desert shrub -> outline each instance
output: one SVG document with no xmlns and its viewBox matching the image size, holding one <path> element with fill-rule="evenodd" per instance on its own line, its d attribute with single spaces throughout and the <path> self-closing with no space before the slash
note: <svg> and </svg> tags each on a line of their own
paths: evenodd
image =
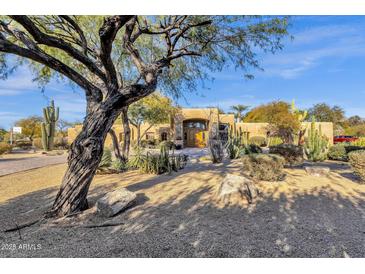
<svg viewBox="0 0 365 274">
<path fill-rule="evenodd" d="M 173 171 L 177 171 L 185 167 L 187 160 L 187 155 L 169 155 L 168 150 L 166 146 L 162 146 L 159 154 L 154 154 L 147 152 L 147 154 L 142 154 L 141 150 L 133 157 L 132 157 L 128 163 L 128 167 L 136 168 L 144 173 L 159 174 L 166 173 L 166 172 L 170 173 Z"/>
<path fill-rule="evenodd" d="M 249 154 L 262 153 L 262 148 L 259 146 L 254 144 L 250 144 L 246 146 L 245 145 L 244 150 L 245 154 Z"/>
<path fill-rule="evenodd" d="M 67 140 L 67 138 L 63 137 L 55 137 L 54 140 L 54 148 L 57 149 L 68 149 L 69 147 Z"/>
<path fill-rule="evenodd" d="M 365 137 L 360 137 L 358 140 L 351 142 L 350 143 L 351 146 L 354 146 L 365 147 Z"/>
<path fill-rule="evenodd" d="M 111 168 L 114 170 L 120 172 L 118 171 L 123 171 L 127 170 L 127 163 L 124 161 L 122 161 L 118 159 L 117 159 L 111 163 Z"/>
<path fill-rule="evenodd" d="M 37 148 L 38 149 L 43 149 L 42 140 L 41 138 L 34 138 L 33 141 L 33 146 Z"/>
<path fill-rule="evenodd" d="M 267 142 L 265 137 L 261 136 L 254 136 L 250 138 L 249 141 L 250 144 L 254 144 L 260 146 L 260 147 L 268 145 L 267 144 Z"/>
<path fill-rule="evenodd" d="M 15 144 L 16 147 L 26 150 L 31 149 L 32 145 L 32 142 L 31 141 L 23 140 L 18 140 L 20 141 L 16 141 Z"/>
<path fill-rule="evenodd" d="M 281 145 L 271 146 L 268 153 L 272 154 L 276 154 L 281 156 L 284 157 L 284 158 L 286 162 L 289 166 L 293 166 L 302 164 L 304 161 L 304 155 L 303 148 L 300 146 L 295 145 L 291 144 L 279 144 Z"/>
<path fill-rule="evenodd" d="M 283 171 L 285 160 L 283 157 L 275 154 L 249 154 L 242 157 L 243 166 L 245 174 L 255 179 L 269 181 L 279 181 L 284 179 L 285 175 Z"/>
<path fill-rule="evenodd" d="M 103 168 L 110 167 L 112 162 L 112 154 L 110 149 L 105 147 L 103 153 L 102 158 L 99 164 L 99 168 Z"/>
<path fill-rule="evenodd" d="M 349 154 L 351 152 L 360 150 L 364 150 L 364 147 L 359 146 L 345 145 L 345 149 L 347 154 Z"/>
<path fill-rule="evenodd" d="M 280 137 L 274 136 L 270 137 L 268 137 L 268 146 L 276 146 L 282 144 L 283 144 L 283 140 Z"/>
<path fill-rule="evenodd" d="M 349 160 L 348 159 L 347 155 L 346 146 L 342 144 L 337 144 L 330 147 L 328 153 L 328 158 L 332 160 L 345 161 Z"/>
<path fill-rule="evenodd" d="M 162 149 L 160 148 L 165 147 L 169 150 L 171 150 L 175 148 L 175 146 L 174 142 L 170 141 L 163 141 L 159 143 L 159 148 Z"/>
<path fill-rule="evenodd" d="M 141 140 L 139 144 L 140 147 L 142 148 L 146 148 L 148 143 L 148 140 Z"/>
<path fill-rule="evenodd" d="M 348 155 L 350 164 L 356 175 L 359 176 L 362 182 L 365 182 L 365 150 L 357 150 L 359 151 L 354 151 L 349 153 Z"/>
<path fill-rule="evenodd" d="M 12 148 L 13 147 L 9 144 L 2 142 L 0 144 L 0 155 L 11 152 Z"/>
</svg>

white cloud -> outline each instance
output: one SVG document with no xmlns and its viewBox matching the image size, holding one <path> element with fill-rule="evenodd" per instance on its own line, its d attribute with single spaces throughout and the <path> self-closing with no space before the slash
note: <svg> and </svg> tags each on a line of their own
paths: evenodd
<svg viewBox="0 0 365 274">
<path fill-rule="evenodd" d="M 365 30 L 351 26 L 333 26 L 319 27 L 306 30 L 300 33 L 296 34 L 296 38 L 294 43 L 288 45 L 283 51 L 276 55 L 268 56 L 264 59 L 263 64 L 265 70 L 264 75 L 281 77 L 285 79 L 294 79 L 321 64 L 324 58 L 344 58 L 358 56 L 365 56 L 365 39 L 362 35 Z M 327 38 L 334 38 L 332 39 L 326 39 Z"/>
</svg>

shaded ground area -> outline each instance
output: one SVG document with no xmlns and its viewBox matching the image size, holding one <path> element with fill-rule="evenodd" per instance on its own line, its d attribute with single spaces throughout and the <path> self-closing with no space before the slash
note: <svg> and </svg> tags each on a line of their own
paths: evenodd
<svg viewBox="0 0 365 274">
<path fill-rule="evenodd" d="M 90 192 L 90 203 L 94 203 L 98 197 L 118 186 L 125 186 L 139 195 L 137 205 L 110 219 L 105 219 L 95 216 L 92 209 L 79 216 L 62 220 L 62 226 L 57 226 L 47 223 L 41 223 L 21 230 L 21 235 L 17 232 L 7 233 L 0 233 L 1 246 L 14 244 L 15 248 L 1 248 L 0 257 L 200 257 L 365 257 L 365 186 L 358 183 L 355 178 L 348 175 L 352 173 L 347 164 L 333 163 L 328 162 L 321 165 L 330 166 L 332 171 L 329 177 L 311 177 L 301 169 L 287 169 L 288 175 L 284 182 L 272 183 L 262 182 L 257 185 L 263 194 L 255 204 L 249 205 L 245 202 L 231 204 L 225 207 L 217 200 L 216 195 L 221 180 L 225 173 L 240 173 L 240 160 L 217 165 L 202 161 L 191 165 L 181 172 L 163 176 L 143 175 L 136 172 L 128 172 L 124 174 L 96 176 Z M 50 207 L 66 165 L 59 165 L 0 177 L 0 229 L 3 230 L 13 225 L 34 219 Z M 100 224 L 106 221 L 121 224 L 113 227 L 84 228 L 85 224 Z M 40 249 L 19 248 L 19 244 L 40 245 Z M 73 227 L 77 221 L 78 226 Z"/>
<path fill-rule="evenodd" d="M 0 158 L 0 176 L 2 176 L 18 172 L 46 166 L 51 165 L 65 163 L 67 158 L 67 154 L 60 155 L 50 156 L 43 155 L 39 153 L 14 153 L 12 154 L 6 155 Z"/>
</svg>

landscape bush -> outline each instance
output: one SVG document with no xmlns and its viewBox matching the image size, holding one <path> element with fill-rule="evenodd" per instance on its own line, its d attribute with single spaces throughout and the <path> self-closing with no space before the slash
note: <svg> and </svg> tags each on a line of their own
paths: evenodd
<svg viewBox="0 0 365 274">
<path fill-rule="evenodd" d="M 57 149 L 69 149 L 69 145 L 67 141 L 67 138 L 63 137 L 55 137 L 54 140 L 54 148 Z"/>
<path fill-rule="evenodd" d="M 250 144 L 254 144 L 260 146 L 260 147 L 268 145 L 267 144 L 267 142 L 265 137 L 261 136 L 254 136 L 250 138 L 249 141 Z"/>
<path fill-rule="evenodd" d="M 32 145 L 32 142 L 31 141 L 23 140 L 18 140 L 20 141 L 16 141 L 15 144 L 16 147 L 26 150 L 31 149 Z"/>
<path fill-rule="evenodd" d="M 268 146 L 276 146 L 282 144 L 283 144 L 283 140 L 280 137 L 274 136 L 270 137 L 268 137 Z"/>
<path fill-rule="evenodd" d="M 259 146 L 255 144 L 249 144 L 244 147 L 244 153 L 247 154 L 253 154 L 262 153 L 262 148 Z"/>
<path fill-rule="evenodd" d="M 139 170 L 143 173 L 160 174 L 166 173 L 170 173 L 173 171 L 177 171 L 184 168 L 187 162 L 187 155 L 182 154 L 176 155 L 169 155 L 167 146 L 161 146 L 159 154 L 155 154 L 148 152 L 145 154 L 139 149 L 136 154 L 129 160 L 128 165 L 129 168 L 135 168 Z"/>
<path fill-rule="evenodd" d="M 354 146 L 365 147 L 365 137 L 360 137 L 358 140 L 351 142 L 350 143 L 351 146 Z"/>
<path fill-rule="evenodd" d="M 274 146 L 270 146 L 269 151 L 270 154 L 276 154 L 282 156 L 285 160 L 287 165 L 292 166 L 300 165 L 303 164 L 304 160 L 304 154 L 303 147 L 291 144 L 281 144 Z"/>
<path fill-rule="evenodd" d="M 43 149 L 42 140 L 41 138 L 34 138 L 32 144 L 33 142 L 33 146 L 38 149 Z"/>
<path fill-rule="evenodd" d="M 11 152 L 12 148 L 12 146 L 11 145 L 4 142 L 1 142 L 0 145 L 0 155 Z"/>
<path fill-rule="evenodd" d="M 357 151 L 353 151 L 348 154 L 350 164 L 355 173 L 361 180 L 361 181 L 365 183 L 365 150 L 359 150 Z"/>
<path fill-rule="evenodd" d="M 250 154 L 242 156 L 243 168 L 243 172 L 247 175 L 253 178 L 258 180 L 271 181 L 279 181 L 285 179 L 285 174 L 283 170 L 285 162 L 285 160 L 282 156 L 274 154 Z"/>
<path fill-rule="evenodd" d="M 102 158 L 99 164 L 99 168 L 106 168 L 111 166 L 112 160 L 112 154 L 110 149 L 105 147 L 103 151 L 103 152 Z"/>
<path fill-rule="evenodd" d="M 346 146 L 342 144 L 337 144 L 330 147 L 328 153 L 328 158 L 332 160 L 343 161 L 347 161 L 348 159 L 346 148 Z"/>
<path fill-rule="evenodd" d="M 118 159 L 114 160 L 111 164 L 111 168 L 116 171 L 118 172 L 122 172 L 127 170 L 127 165 L 125 161 L 122 161 Z"/>
<path fill-rule="evenodd" d="M 159 148 L 162 149 L 160 148 L 165 147 L 169 150 L 171 150 L 175 148 L 175 145 L 173 141 L 163 141 L 159 143 Z"/>
</svg>

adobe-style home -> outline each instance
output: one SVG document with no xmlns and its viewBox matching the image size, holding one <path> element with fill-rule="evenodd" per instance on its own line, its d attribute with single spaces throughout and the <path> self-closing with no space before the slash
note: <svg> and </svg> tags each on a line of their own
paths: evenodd
<svg viewBox="0 0 365 274">
<path fill-rule="evenodd" d="M 142 140 L 155 140 L 160 141 L 171 140 L 178 146 L 182 148 L 187 147 L 198 147 L 202 148 L 208 145 L 209 136 L 219 133 L 220 138 L 224 140 L 228 138 L 229 130 L 233 130 L 241 134 L 245 134 L 250 138 L 254 136 L 260 136 L 267 137 L 268 133 L 267 129 L 268 123 L 236 123 L 233 114 L 220 114 L 217 108 L 181 108 L 177 115 L 171 119 L 170 123 L 164 124 L 160 124 L 152 126 L 146 123 L 141 125 L 141 130 Z M 333 137 L 333 124 L 330 122 L 321 122 L 316 124 L 318 128 L 320 124 L 323 133 L 332 143 Z M 79 125 L 68 129 L 68 137 L 69 143 L 73 141 L 83 125 Z M 113 128 L 117 135 L 119 143 L 123 141 L 124 136 L 122 124 L 115 123 Z M 137 135 L 137 128 L 131 124 L 131 141 L 136 143 Z M 302 127 L 310 127 L 310 122 L 303 122 Z M 111 140 L 108 135 L 105 145 L 111 145 Z"/>
</svg>

